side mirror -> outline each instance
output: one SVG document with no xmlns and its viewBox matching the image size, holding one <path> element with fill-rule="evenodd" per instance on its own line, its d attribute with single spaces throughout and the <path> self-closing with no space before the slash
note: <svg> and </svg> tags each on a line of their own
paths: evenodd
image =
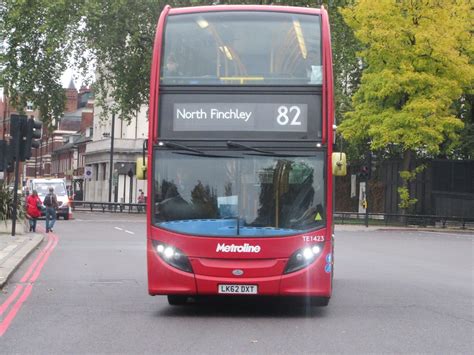
<svg viewBox="0 0 474 355">
<path fill-rule="evenodd" d="M 139 157 L 141 158 L 137 158 L 136 165 L 136 176 L 138 180 L 146 180 L 147 176 L 147 158 L 143 158 Z"/>
<path fill-rule="evenodd" d="M 347 173 L 347 169 L 346 154 L 341 152 L 335 152 L 333 153 L 332 154 L 332 172 L 334 176 L 345 176 Z"/>
</svg>

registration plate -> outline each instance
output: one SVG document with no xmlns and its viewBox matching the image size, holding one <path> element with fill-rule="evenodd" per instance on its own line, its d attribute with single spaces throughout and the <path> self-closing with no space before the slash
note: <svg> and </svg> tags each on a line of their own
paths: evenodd
<svg viewBox="0 0 474 355">
<path fill-rule="evenodd" d="M 233 285 L 220 284 L 219 286 L 218 284 L 218 293 L 221 294 L 257 294 L 258 292 L 258 286 L 256 285 L 237 285 L 233 284 Z"/>
</svg>

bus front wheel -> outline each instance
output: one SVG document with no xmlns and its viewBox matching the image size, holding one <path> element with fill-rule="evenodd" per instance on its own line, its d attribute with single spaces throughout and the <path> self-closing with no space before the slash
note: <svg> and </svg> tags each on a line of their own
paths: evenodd
<svg viewBox="0 0 474 355">
<path fill-rule="evenodd" d="M 168 295 L 167 297 L 169 305 L 177 306 L 178 305 L 184 305 L 187 301 L 188 297 L 183 295 Z"/>
</svg>

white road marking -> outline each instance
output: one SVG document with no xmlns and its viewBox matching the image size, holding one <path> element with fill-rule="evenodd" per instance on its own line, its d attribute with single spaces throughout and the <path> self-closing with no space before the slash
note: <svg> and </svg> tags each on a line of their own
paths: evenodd
<svg viewBox="0 0 474 355">
<path fill-rule="evenodd" d="M 116 230 L 123 231 L 126 233 L 133 235 L 135 234 L 134 232 L 124 229 L 123 229 L 119 227 L 114 227 Z"/>
</svg>

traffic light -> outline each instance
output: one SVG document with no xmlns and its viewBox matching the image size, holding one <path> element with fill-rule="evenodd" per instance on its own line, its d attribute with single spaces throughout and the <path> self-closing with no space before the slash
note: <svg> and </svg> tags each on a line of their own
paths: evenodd
<svg viewBox="0 0 474 355">
<path fill-rule="evenodd" d="M 12 114 L 10 120 L 10 140 L 9 145 L 10 151 L 9 158 L 13 161 L 24 161 L 30 159 L 32 155 L 32 148 L 39 148 L 40 144 L 37 139 L 41 138 L 41 133 L 42 123 L 33 119 L 33 118 L 28 119 L 27 116 L 22 115 Z"/>
<path fill-rule="evenodd" d="M 4 140 L 0 140 L 0 172 L 3 172 L 7 163 L 7 149 L 8 147 L 5 141 Z"/>
<path fill-rule="evenodd" d="M 5 171 L 9 173 L 13 173 L 14 171 L 14 167 L 13 150 L 13 146 L 10 144 L 4 144 L 6 145 L 5 152 L 6 156 L 5 165 Z"/>
<path fill-rule="evenodd" d="M 35 121 L 33 118 L 27 119 L 24 145 L 22 149 L 22 154 L 21 159 L 22 161 L 30 159 L 32 155 L 32 148 L 39 148 L 41 143 L 37 140 L 41 138 L 41 133 L 42 123 L 38 121 Z"/>
<path fill-rule="evenodd" d="M 368 166 L 367 165 L 363 165 L 360 170 L 359 177 L 364 180 L 368 180 L 370 177 L 370 170 Z"/>
<path fill-rule="evenodd" d="M 373 166 L 373 155 L 371 151 L 368 151 L 365 156 L 365 158 L 362 162 L 362 165 L 360 166 L 360 170 L 358 174 L 359 178 L 363 180 L 367 181 L 371 179 L 372 178 Z"/>
<path fill-rule="evenodd" d="M 0 140 L 0 172 L 6 172 L 10 173 L 14 171 L 14 162 L 12 156 L 12 146 L 7 143 L 6 141 L 2 140 Z"/>
<path fill-rule="evenodd" d="M 10 150 L 10 156 L 12 160 L 21 159 L 22 153 L 21 155 L 21 148 L 23 146 L 24 136 L 24 128 L 26 124 L 27 117 L 23 115 L 12 114 L 10 117 L 10 144 L 9 142 Z M 21 147 L 17 151 L 17 146 Z M 19 156 L 17 156 L 18 152 L 20 152 Z"/>
</svg>

